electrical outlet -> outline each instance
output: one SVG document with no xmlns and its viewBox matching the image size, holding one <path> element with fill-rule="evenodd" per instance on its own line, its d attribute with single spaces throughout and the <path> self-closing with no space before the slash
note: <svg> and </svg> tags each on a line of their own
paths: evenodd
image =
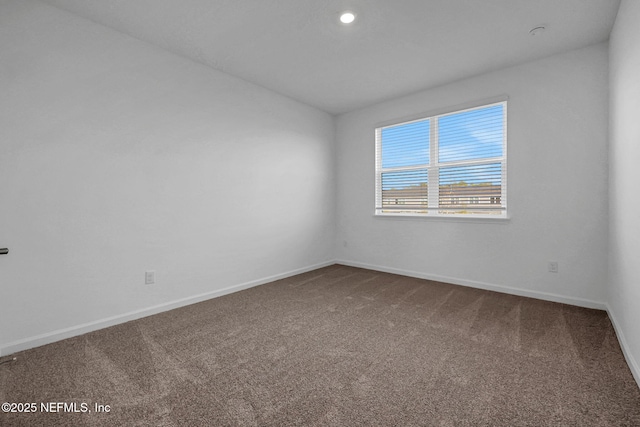
<svg viewBox="0 0 640 427">
<path fill-rule="evenodd" d="M 145 284 L 155 284 L 155 271 L 146 271 L 145 274 Z"/>
<path fill-rule="evenodd" d="M 554 261 L 550 261 L 548 264 L 548 271 L 552 273 L 558 273 L 558 262 Z"/>
</svg>

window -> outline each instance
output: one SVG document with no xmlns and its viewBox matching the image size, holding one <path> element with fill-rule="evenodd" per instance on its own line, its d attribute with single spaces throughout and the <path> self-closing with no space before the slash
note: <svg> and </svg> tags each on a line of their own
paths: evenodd
<svg viewBox="0 0 640 427">
<path fill-rule="evenodd" d="M 506 218 L 506 192 L 507 144 L 506 127 L 507 101 L 496 103 L 392 125 L 376 128 L 376 215 L 396 215 Z"/>
</svg>

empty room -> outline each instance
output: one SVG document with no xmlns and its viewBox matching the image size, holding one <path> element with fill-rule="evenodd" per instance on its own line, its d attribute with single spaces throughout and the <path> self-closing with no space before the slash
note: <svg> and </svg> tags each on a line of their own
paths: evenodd
<svg viewBox="0 0 640 427">
<path fill-rule="evenodd" d="M 640 426 L 640 203 L 635 186 L 640 177 L 640 1 L 627 0 L 0 0 L 0 426 Z"/>
</svg>

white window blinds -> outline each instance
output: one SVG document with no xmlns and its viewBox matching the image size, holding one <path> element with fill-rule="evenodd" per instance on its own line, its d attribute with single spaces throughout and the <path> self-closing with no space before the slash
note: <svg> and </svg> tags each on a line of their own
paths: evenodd
<svg viewBox="0 0 640 427">
<path fill-rule="evenodd" d="M 383 127 L 376 128 L 376 215 L 471 216 L 504 217 L 507 209 L 506 190 L 506 116 L 507 102 L 496 103 Z"/>
</svg>

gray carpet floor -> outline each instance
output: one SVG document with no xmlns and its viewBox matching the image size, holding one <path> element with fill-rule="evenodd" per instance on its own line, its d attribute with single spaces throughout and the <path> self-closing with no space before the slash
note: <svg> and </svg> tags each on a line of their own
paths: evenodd
<svg viewBox="0 0 640 427">
<path fill-rule="evenodd" d="M 335 265 L 243 291 L 15 354 L 18 360 L 0 365 L 0 402 L 38 403 L 36 413 L 0 413 L 0 425 L 11 426 L 361 426 L 640 426 L 640 391 L 626 363 L 606 312 L 343 266 Z M 42 412 L 42 402 L 75 403 L 77 412 L 64 412 L 74 407 L 53 406 L 62 412 Z M 95 405 L 109 405 L 110 412 L 95 412 Z"/>
</svg>

